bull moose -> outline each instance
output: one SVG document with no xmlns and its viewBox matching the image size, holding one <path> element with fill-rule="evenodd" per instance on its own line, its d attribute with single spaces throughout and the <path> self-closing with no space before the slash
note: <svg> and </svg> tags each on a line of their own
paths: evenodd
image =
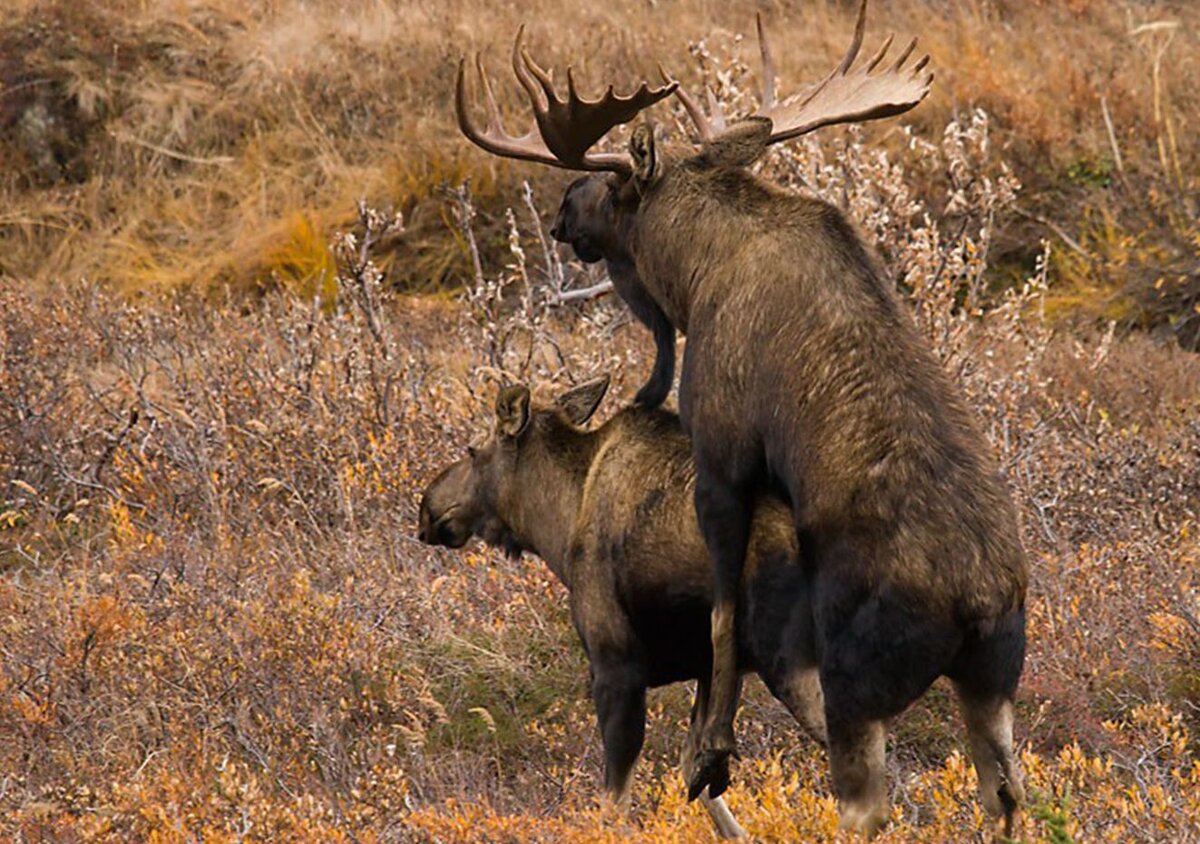
<svg viewBox="0 0 1200 844">
<path fill-rule="evenodd" d="M 863 0 L 851 46 L 831 74 L 798 95 L 779 98 L 771 52 L 759 19 L 764 91 L 757 114 L 729 123 L 711 94 L 707 111 L 667 76 L 656 90 L 643 83 L 627 98 L 609 90 L 598 100 L 583 99 L 569 70 L 567 100 L 560 98 L 549 75 L 516 39 L 512 66 L 532 105 L 536 127 L 521 138 L 505 132 L 483 66 L 476 58 L 489 109 L 489 124 L 481 131 L 469 116 L 465 60 L 459 66 L 456 101 L 459 127 L 470 140 L 492 153 L 589 173 L 590 188 L 570 191 L 560 217 L 584 217 L 602 236 L 588 240 L 600 258 L 634 267 L 624 286 L 635 285 L 687 339 L 679 387 L 679 409 L 696 464 L 695 510 L 713 568 L 712 675 L 697 757 L 690 766 L 689 796 L 720 794 L 728 784 L 738 692 L 737 603 L 755 502 L 765 489 L 788 501 L 802 556 L 812 571 L 812 604 L 833 782 L 843 827 L 872 832 L 886 822 L 890 808 L 885 776 L 885 721 L 919 697 L 938 675 L 948 675 L 973 714 L 972 749 L 984 807 L 1010 831 L 1024 792 L 1012 748 L 1013 700 L 1024 662 L 1027 565 L 1011 500 L 979 425 L 914 325 L 878 261 L 838 209 L 822 200 L 781 191 L 747 169 L 771 146 L 828 125 L 877 119 L 911 110 L 930 90 L 927 57 L 910 63 L 915 40 L 896 61 L 884 64 L 890 38 L 867 64 L 854 68 L 866 26 Z M 678 96 L 699 135 L 699 149 L 660 148 L 649 125 L 637 126 L 624 153 L 590 149 L 605 134 L 673 93 Z"/>
<path fill-rule="evenodd" d="M 711 657 L 708 632 L 712 597 L 710 566 L 692 507 L 691 492 L 695 479 L 688 441 L 674 413 L 631 406 L 592 432 L 583 430 L 608 389 L 607 377 L 571 389 L 546 406 L 534 405 L 525 386 L 506 387 L 497 398 L 494 434 L 489 443 L 442 471 L 424 492 L 420 506 L 419 539 L 457 549 L 475 535 L 512 555 L 527 550 L 540 556 L 569 591 L 572 618 L 589 660 L 592 693 L 604 747 L 606 792 L 618 805 L 627 802 L 632 772 L 644 739 L 646 689 L 694 678 L 697 682 L 690 734 L 681 755 L 685 773 L 695 754 L 693 744 L 707 704 Z M 756 672 L 812 738 L 824 742 L 825 732 L 806 572 L 800 564 L 789 512 L 782 502 L 766 498 L 755 511 L 747 561 L 740 666 Z M 720 796 L 700 795 L 721 836 L 735 838 L 744 835 Z"/>
</svg>

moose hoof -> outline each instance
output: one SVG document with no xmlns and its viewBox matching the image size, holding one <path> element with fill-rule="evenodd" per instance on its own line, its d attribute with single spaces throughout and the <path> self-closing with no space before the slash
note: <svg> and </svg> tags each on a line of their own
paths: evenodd
<svg viewBox="0 0 1200 844">
<path fill-rule="evenodd" d="M 715 798 L 721 795 L 728 787 L 730 779 L 729 766 L 732 749 L 710 749 L 699 751 L 695 758 L 688 782 L 688 800 L 693 801 L 708 787 L 709 797 Z"/>
</svg>

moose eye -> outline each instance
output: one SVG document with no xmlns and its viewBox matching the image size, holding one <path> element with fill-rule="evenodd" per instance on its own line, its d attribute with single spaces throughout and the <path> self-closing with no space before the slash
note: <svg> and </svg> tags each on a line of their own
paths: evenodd
<svg viewBox="0 0 1200 844">
<path fill-rule="evenodd" d="M 467 448 L 469 458 L 474 459 L 477 457 L 478 453 L 476 447 L 469 445 Z"/>
</svg>

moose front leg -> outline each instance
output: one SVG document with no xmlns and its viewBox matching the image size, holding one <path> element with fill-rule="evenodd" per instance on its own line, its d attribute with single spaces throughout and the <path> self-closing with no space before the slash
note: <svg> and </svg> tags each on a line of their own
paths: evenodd
<svg viewBox="0 0 1200 844">
<path fill-rule="evenodd" d="M 645 682 L 637 669 L 627 664 L 593 665 L 592 695 L 598 718 L 605 756 L 605 793 L 618 806 L 627 809 L 633 769 L 643 745 L 645 729 Z"/>
<path fill-rule="evenodd" d="M 709 680 L 701 677 L 697 682 L 696 692 L 691 713 L 689 730 L 682 748 L 681 757 L 681 766 L 685 780 L 690 782 L 694 765 L 696 761 L 701 729 L 707 713 L 709 698 Z M 746 832 L 736 820 L 722 797 L 711 797 L 706 789 L 699 794 L 701 802 L 714 824 L 720 837 L 726 839 L 739 839 L 747 837 Z"/>
<path fill-rule="evenodd" d="M 655 363 L 650 377 L 635 396 L 635 403 L 648 408 L 657 408 L 665 401 L 670 392 L 674 378 L 675 358 L 675 330 L 666 317 L 659 312 L 657 318 L 649 324 L 654 336 L 656 351 Z"/>
<path fill-rule="evenodd" d="M 635 267 L 630 260 L 609 259 L 607 263 L 607 268 L 614 287 L 636 318 L 651 330 L 655 341 L 656 355 L 651 375 L 635 396 L 635 403 L 646 408 L 657 408 L 666 400 L 673 384 L 675 369 L 675 328 L 666 315 L 650 295 L 638 275 Z"/>
<path fill-rule="evenodd" d="M 693 801 L 707 786 L 711 798 L 721 795 L 729 784 L 729 759 L 736 751 L 733 723 L 738 703 L 740 674 L 737 662 L 736 609 L 752 514 L 752 500 L 741 485 L 723 483 L 707 473 L 698 472 L 695 495 L 696 515 L 712 561 L 714 582 L 711 636 L 713 657 L 710 698 L 697 756 L 688 784 L 688 798 Z"/>
</svg>

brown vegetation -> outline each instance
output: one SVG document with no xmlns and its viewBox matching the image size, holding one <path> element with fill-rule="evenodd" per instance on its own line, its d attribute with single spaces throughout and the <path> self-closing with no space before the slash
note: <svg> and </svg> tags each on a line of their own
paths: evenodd
<svg viewBox="0 0 1200 844">
<path fill-rule="evenodd" d="M 755 5 L 694 0 L 495 4 L 473 0 L 238 3 L 218 0 L 179 4 L 118 0 L 16 0 L 0 28 L 0 173 L 0 274 L 25 279 L 89 278 L 125 289 L 312 287 L 327 265 L 326 236 L 349 220 L 358 196 L 402 208 L 411 222 L 402 259 L 388 264 L 391 283 L 417 290 L 460 281 L 469 267 L 445 220 L 442 189 L 470 177 L 493 236 L 503 227 L 500 213 L 523 175 L 542 188 L 561 185 L 563 176 L 492 161 L 457 138 L 448 101 L 457 57 L 449 44 L 490 50 L 493 63 L 502 61 L 508 38 L 522 19 L 530 22 L 530 46 L 556 66 L 581 55 L 584 79 L 652 74 L 658 56 L 689 85 L 696 81 L 694 57 L 734 47 L 734 35 L 750 32 Z M 1049 234 L 1064 244 L 1056 259 L 1060 306 L 1133 324 L 1172 327 L 1192 345 L 1200 322 L 1195 242 L 1200 138 L 1200 7 L 1188 2 L 950 0 L 877 3 L 871 29 L 920 33 L 938 74 L 932 97 L 910 119 L 926 134 L 978 106 L 995 116 L 996 142 L 1027 187 L 1021 212 L 1003 225 L 994 264 L 998 280 L 1019 279 L 1031 269 L 1038 237 Z M 853 2 L 767 8 L 784 80 L 811 78 L 840 53 Z M 498 93 L 515 104 L 515 85 Z"/>
<path fill-rule="evenodd" d="M 601 815 L 593 803 L 602 768 L 583 659 L 569 625 L 564 594 L 539 560 L 432 551 L 415 541 L 417 490 L 483 426 L 500 380 L 563 384 L 612 370 L 617 398 L 628 400 L 650 366 L 651 344 L 610 301 L 561 304 L 565 288 L 600 281 L 558 261 L 532 220 L 549 209 L 517 191 L 521 175 L 544 179 L 548 198 L 561 177 L 494 164 L 455 138 L 447 98 L 454 66 L 443 40 L 447 26 L 481 46 L 513 31 L 513 8 L 464 0 L 436 3 L 16 2 L 0 36 L 0 120 L 5 206 L 0 218 L 0 839 L 22 841 L 682 841 L 710 836 L 702 809 L 685 804 L 676 760 L 690 695 L 682 686 L 651 693 L 648 741 L 629 822 Z M 1029 656 L 1016 725 L 1032 806 L 1022 841 L 1200 841 L 1200 361 L 1150 334 L 1070 329 L 1052 319 L 1066 308 L 1150 323 L 1152 311 L 1114 312 L 1125 291 L 1185 291 L 1158 270 L 1195 254 L 1185 210 L 1195 196 L 1196 8 L 1191 4 L 1136 6 L 1133 21 L 1180 20 L 1159 75 L 1162 119 L 1155 125 L 1149 30 L 1136 35 L 1114 2 L 980 3 L 890 3 L 877 14 L 898 29 L 924 31 L 940 75 L 912 136 L 893 131 L 868 148 L 854 132 L 796 145 L 765 162 L 770 178 L 838 201 L 879 246 L 931 340 L 980 413 L 1020 509 L 1031 562 Z M 743 754 L 729 802 L 744 827 L 765 841 L 838 840 L 825 760 L 762 688 L 751 688 L 737 725 Z M 893 820 L 882 841 L 969 841 L 983 824 L 950 693 L 939 686 L 892 727 Z M 573 45 L 556 44 L 561 4 L 525 6 L 540 56 L 583 52 L 639 71 L 645 44 L 687 66 L 679 33 L 709 36 L 694 52 L 739 91 L 747 88 L 721 28 L 744 30 L 753 16 L 739 4 L 617 2 L 580 6 Z M 805 6 L 772 26 L 816 48 L 777 56 L 786 75 L 827 64 L 850 9 Z M 403 230 L 367 216 L 384 279 L 366 265 L 353 200 L 363 194 L 406 211 Z M 394 293 L 464 277 L 463 302 Z M 1117 169 L 1098 104 L 1105 93 L 1125 169 Z M 43 92 L 47 131 L 13 102 Z M 329 241 L 330 227 L 356 227 L 356 239 Z M 445 196 L 468 175 L 475 192 Z"/>
</svg>

